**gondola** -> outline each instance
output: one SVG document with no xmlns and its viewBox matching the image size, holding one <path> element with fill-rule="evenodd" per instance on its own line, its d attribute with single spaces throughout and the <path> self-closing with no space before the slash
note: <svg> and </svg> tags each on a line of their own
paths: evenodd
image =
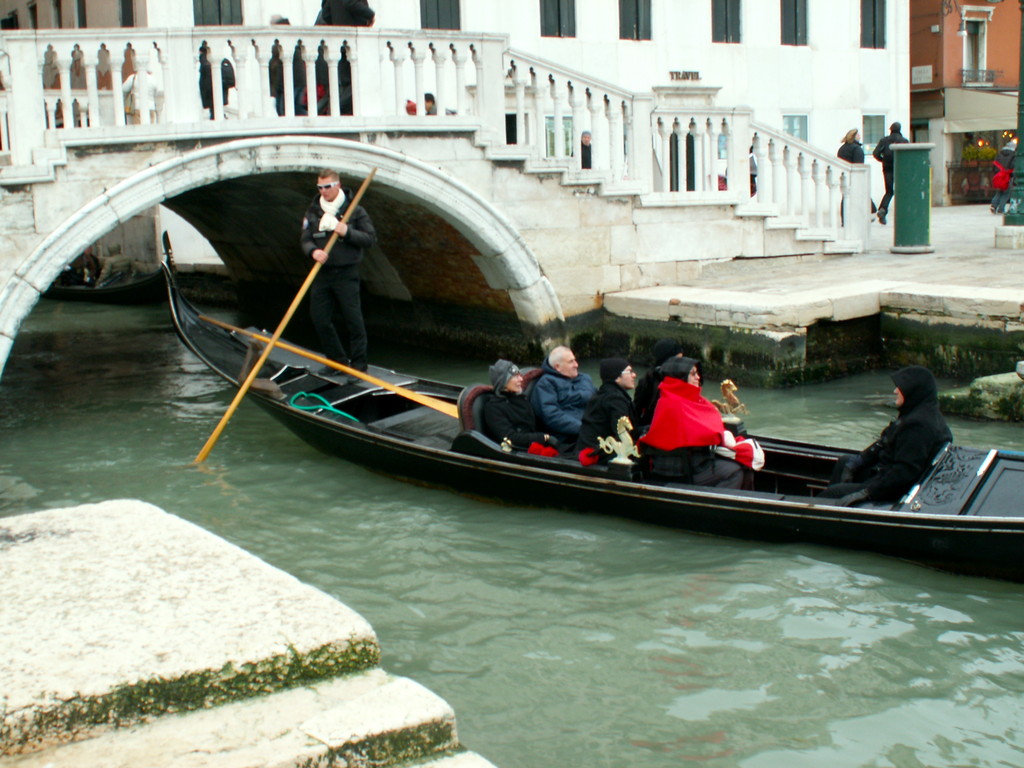
<svg viewBox="0 0 1024 768">
<path fill-rule="evenodd" d="M 843 449 L 758 436 L 766 456 L 765 468 L 757 474 L 755 491 L 738 491 L 645 482 L 633 468 L 613 464 L 584 467 L 574 460 L 507 451 L 478 430 L 481 386 L 465 388 L 373 366 L 369 368 L 370 382 L 344 375 L 318 375 L 301 346 L 273 349 L 247 397 L 316 449 L 394 476 L 505 502 L 616 515 L 692 532 L 771 542 L 806 542 L 884 554 L 958 573 L 1024 582 L 1024 517 L 1019 500 L 1024 493 L 1024 453 L 945 446 L 921 480 L 899 503 L 845 507 L 814 497 L 825 485 Z M 172 321 L 183 343 L 214 371 L 237 387 L 260 350 L 252 348 L 254 335 L 269 339 L 270 332 L 235 328 L 203 316 L 181 296 L 167 270 Z M 448 414 L 410 399 L 410 394 L 447 406 Z"/>
<path fill-rule="evenodd" d="M 167 295 L 163 270 L 158 267 L 154 272 L 140 273 L 122 272 L 113 274 L 102 282 L 94 285 L 78 284 L 61 284 L 59 278 L 42 294 L 44 298 L 66 301 L 80 301 L 119 305 L 138 305 L 159 303 L 166 300 Z"/>
</svg>

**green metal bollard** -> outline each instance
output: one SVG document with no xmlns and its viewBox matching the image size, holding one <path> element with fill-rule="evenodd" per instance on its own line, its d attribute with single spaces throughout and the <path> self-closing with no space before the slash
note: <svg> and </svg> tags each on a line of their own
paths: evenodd
<svg viewBox="0 0 1024 768">
<path fill-rule="evenodd" d="M 890 146 L 894 153 L 894 194 L 895 200 L 894 243 L 890 250 L 894 253 L 927 253 L 935 251 L 930 242 L 931 178 L 930 150 L 936 145 L 930 143 L 903 143 Z"/>
</svg>

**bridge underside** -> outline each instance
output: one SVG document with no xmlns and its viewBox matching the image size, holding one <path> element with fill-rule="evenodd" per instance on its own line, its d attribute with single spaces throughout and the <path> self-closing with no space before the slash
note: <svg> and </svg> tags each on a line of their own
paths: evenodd
<svg viewBox="0 0 1024 768">
<path fill-rule="evenodd" d="M 362 201 L 376 228 L 379 243 L 367 253 L 362 269 L 364 289 L 364 311 L 370 329 L 387 330 L 405 339 L 430 341 L 434 345 L 484 343 L 489 347 L 529 347 L 508 291 L 491 287 L 474 260 L 480 258 L 479 249 L 440 214 L 429 210 L 414 197 L 390 188 L 369 188 Z M 276 324 L 314 263 L 302 254 L 299 244 L 301 216 L 315 194 L 311 173 L 275 172 L 220 181 L 167 199 L 163 204 L 186 220 L 207 239 L 228 268 L 241 307 L 268 326 Z M 341 174 L 343 186 L 356 190 L 363 179 Z"/>
</svg>

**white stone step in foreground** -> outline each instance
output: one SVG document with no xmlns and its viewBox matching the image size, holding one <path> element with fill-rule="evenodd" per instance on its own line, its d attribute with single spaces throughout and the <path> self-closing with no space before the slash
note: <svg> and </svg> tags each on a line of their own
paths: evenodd
<svg viewBox="0 0 1024 768">
<path fill-rule="evenodd" d="M 429 764 L 438 768 L 484 768 L 488 761 L 460 749 L 452 710 L 443 700 L 411 680 L 391 676 L 379 668 L 380 649 L 371 625 L 344 605 L 202 529 L 142 502 L 121 500 L 0 520 L 0 767 L 73 766 L 77 768 L 147 766 L 231 768 L 252 766 Z"/>
</svg>

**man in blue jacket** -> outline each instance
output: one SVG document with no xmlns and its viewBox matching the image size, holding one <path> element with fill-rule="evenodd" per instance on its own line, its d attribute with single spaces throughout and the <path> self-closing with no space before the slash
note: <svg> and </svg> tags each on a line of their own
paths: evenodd
<svg viewBox="0 0 1024 768">
<path fill-rule="evenodd" d="M 575 444 L 580 430 L 582 417 L 587 403 L 596 390 L 589 376 L 579 373 L 579 364 L 570 348 L 559 345 L 551 351 L 542 366 L 542 374 L 534 386 L 531 396 L 531 404 L 538 420 L 546 431 L 554 435 L 561 443 L 571 446 Z"/>
</svg>

